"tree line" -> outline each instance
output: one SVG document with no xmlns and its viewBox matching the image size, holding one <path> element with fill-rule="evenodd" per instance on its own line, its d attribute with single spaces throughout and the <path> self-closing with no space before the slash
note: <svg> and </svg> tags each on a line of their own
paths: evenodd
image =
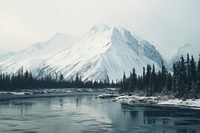
<svg viewBox="0 0 200 133">
<path fill-rule="evenodd" d="M 148 64 L 145 69 L 143 66 L 143 75 L 137 75 L 134 68 L 128 77 L 126 77 L 125 72 L 122 80 L 118 83 L 113 83 L 115 82 L 110 83 L 107 81 L 83 81 L 78 74 L 73 78 L 69 80 L 65 80 L 63 75 L 61 74 L 55 77 L 50 74 L 44 77 L 38 78 L 34 77 L 32 73 L 27 71 L 23 71 L 23 67 L 15 74 L 9 74 L 0 72 L 0 91 L 11 91 L 23 89 L 29 89 L 52 88 L 95 88 L 116 87 L 120 87 L 122 92 L 130 93 L 134 92 L 139 91 L 143 92 L 146 96 L 151 96 L 157 94 L 171 94 L 176 97 L 183 98 L 191 98 L 189 97 L 196 98 L 200 93 L 200 56 L 198 62 L 196 63 L 192 55 L 191 58 L 188 53 L 186 60 L 182 55 L 179 61 L 173 63 L 173 68 L 172 72 L 167 70 L 162 61 L 161 66 L 161 70 L 157 71 L 156 72 L 154 64 L 152 66 Z"/>
<path fill-rule="evenodd" d="M 137 76 L 134 67 L 129 77 L 126 77 L 125 72 L 121 83 L 121 92 L 124 92 L 129 93 L 139 91 L 143 92 L 146 96 L 151 96 L 157 94 L 162 94 L 160 93 L 167 95 L 167 94 L 171 94 L 178 98 L 197 98 L 200 93 L 200 57 L 198 63 L 196 63 L 193 56 L 190 57 L 188 53 L 186 60 L 182 55 L 179 61 L 173 63 L 173 72 L 168 71 L 164 65 L 162 60 L 161 71 L 160 69 L 157 73 L 155 70 L 155 66 L 153 64 L 152 66 L 148 64 L 146 68 L 143 67 L 143 75 L 139 76 Z"/>
<path fill-rule="evenodd" d="M 72 78 L 69 80 L 65 80 L 63 75 L 61 74 L 57 77 L 54 78 L 51 74 L 50 76 L 50 74 L 44 77 L 38 78 L 34 77 L 32 73 L 27 71 L 23 71 L 23 66 L 16 74 L 12 74 L 0 73 L 0 91 L 14 91 L 24 89 L 33 89 L 52 88 L 100 88 L 111 87 L 115 87 L 120 86 L 115 83 L 114 82 L 110 83 L 105 80 L 106 81 L 83 81 L 79 75 L 78 73 L 75 77 L 76 78 Z"/>
</svg>

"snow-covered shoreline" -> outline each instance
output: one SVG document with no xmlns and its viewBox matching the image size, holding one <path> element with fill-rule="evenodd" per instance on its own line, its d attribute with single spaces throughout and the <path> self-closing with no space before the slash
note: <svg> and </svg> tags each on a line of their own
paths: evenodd
<svg viewBox="0 0 200 133">
<path fill-rule="evenodd" d="M 130 96 L 126 95 L 122 95 L 124 96 L 119 96 L 114 99 L 114 100 L 118 102 L 132 105 L 137 104 L 141 104 L 163 106 L 167 106 L 184 107 L 195 108 L 200 109 L 200 99 L 188 99 L 184 100 L 175 98 L 169 98 L 166 96 L 154 96 L 148 97 L 144 96 L 132 95 Z"/>
<path fill-rule="evenodd" d="M 144 105 L 161 106 L 165 106 L 182 107 L 193 108 L 200 109 L 200 99 L 186 99 L 186 100 L 175 98 L 171 96 L 152 96 L 150 97 L 137 95 L 126 95 L 108 94 L 104 93 L 102 94 L 97 96 L 97 98 L 104 99 L 113 98 L 114 101 L 121 103 L 132 105 Z"/>
</svg>

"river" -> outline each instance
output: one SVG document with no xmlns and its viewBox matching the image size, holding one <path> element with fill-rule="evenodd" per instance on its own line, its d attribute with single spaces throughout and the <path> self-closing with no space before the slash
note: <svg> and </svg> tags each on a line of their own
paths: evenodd
<svg viewBox="0 0 200 133">
<path fill-rule="evenodd" d="M 53 97 L 35 98 L 17 99 L 9 100 L 0 102 L 0 133 L 200 133 L 200 110 L 189 109 L 183 108 L 167 107 L 151 106 L 137 106 L 122 104 L 115 102 L 110 99 L 96 99 L 94 95 L 77 95 L 61 97 Z"/>
</svg>

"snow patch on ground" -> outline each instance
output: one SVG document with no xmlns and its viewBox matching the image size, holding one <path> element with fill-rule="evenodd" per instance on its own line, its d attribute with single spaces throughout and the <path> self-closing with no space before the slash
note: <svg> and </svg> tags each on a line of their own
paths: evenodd
<svg viewBox="0 0 200 133">
<path fill-rule="evenodd" d="M 157 98 L 157 96 L 153 97 L 154 96 L 150 97 L 140 96 L 135 95 L 127 96 L 129 95 L 125 95 L 123 96 L 119 96 L 114 99 L 116 101 L 121 103 L 132 104 L 130 105 L 137 104 L 147 104 L 163 106 L 172 106 L 185 107 L 189 107 L 196 108 L 200 109 L 200 99 L 190 99 L 184 100 L 175 98 L 173 99 L 168 99 L 165 97 L 158 96 Z"/>
<path fill-rule="evenodd" d="M 109 93 L 104 93 L 97 96 L 97 98 L 103 99 L 107 99 L 117 97 L 118 95 L 119 94 Z"/>
<path fill-rule="evenodd" d="M 185 106 L 192 107 L 196 107 L 200 108 L 200 99 L 188 99 L 184 101 L 179 99 L 169 99 L 171 100 L 161 101 L 157 104 L 160 105 L 172 105 Z"/>
</svg>

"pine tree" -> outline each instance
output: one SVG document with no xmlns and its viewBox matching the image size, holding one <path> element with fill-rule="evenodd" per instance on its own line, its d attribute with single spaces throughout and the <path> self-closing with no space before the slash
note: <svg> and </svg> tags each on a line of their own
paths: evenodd
<svg viewBox="0 0 200 133">
<path fill-rule="evenodd" d="M 59 80 L 61 83 L 64 79 L 64 78 L 63 74 L 60 74 Z"/>
<path fill-rule="evenodd" d="M 167 92 L 166 91 L 166 83 L 167 71 L 162 60 L 161 61 L 162 67 L 161 65 L 162 69 L 161 74 L 162 72 L 161 81 L 161 91 Z"/>
<path fill-rule="evenodd" d="M 200 56 L 199 54 L 199 59 L 197 67 L 197 77 L 196 82 L 197 86 L 196 84 L 196 89 L 197 93 L 200 93 Z"/>
<path fill-rule="evenodd" d="M 143 71 L 142 82 L 142 90 L 144 90 L 146 86 L 147 82 L 146 81 L 146 74 L 145 67 L 143 67 Z"/>
<path fill-rule="evenodd" d="M 197 73 L 196 75 L 197 71 L 196 73 L 196 64 L 194 60 L 194 59 L 193 55 L 191 58 L 190 65 L 191 73 L 191 77 L 190 75 L 191 79 L 190 77 L 191 87 L 190 86 L 191 90 L 188 91 L 192 91 L 196 96 L 197 91 L 196 82 Z"/>
<path fill-rule="evenodd" d="M 121 85 L 121 91 L 123 92 L 127 92 L 128 90 L 128 85 L 126 75 L 124 71 L 122 82 Z"/>
<path fill-rule="evenodd" d="M 187 80 L 186 76 L 187 78 L 185 63 L 185 61 L 182 54 L 181 59 L 180 74 L 180 86 L 179 91 L 180 97 L 184 96 L 185 97 L 188 93 L 187 94 L 188 91 L 186 87 Z"/>
<path fill-rule="evenodd" d="M 137 76 L 135 70 L 135 69 L 134 67 L 131 74 L 130 72 L 130 78 L 131 84 L 130 88 L 131 90 L 130 91 L 134 92 L 136 88 L 137 82 Z"/>
<path fill-rule="evenodd" d="M 172 91 L 172 76 L 169 72 L 167 75 L 167 82 L 166 80 L 167 84 L 166 82 L 167 91 L 170 92 Z"/>
<path fill-rule="evenodd" d="M 148 96 L 152 95 L 153 91 L 152 93 L 152 87 L 151 89 L 152 85 L 151 87 L 152 82 L 151 71 L 151 67 L 148 63 L 147 67 L 146 80 L 146 92 Z"/>
<path fill-rule="evenodd" d="M 172 84 L 172 91 L 175 95 L 176 94 L 178 90 L 177 91 L 177 86 L 176 86 L 178 81 L 177 77 L 178 79 L 177 67 L 175 63 L 173 63 L 173 71 Z"/>
<path fill-rule="evenodd" d="M 188 94 L 191 90 L 192 85 L 191 78 L 191 64 L 190 60 L 189 53 L 187 53 L 186 67 L 186 71 L 187 77 L 186 75 L 187 85 L 187 89 L 188 93 L 187 91 Z"/>
<path fill-rule="evenodd" d="M 157 91 L 157 84 L 156 86 L 157 82 L 156 78 L 155 67 L 153 63 L 152 74 L 152 86 L 151 87 L 152 91 L 151 89 L 153 95 L 155 92 L 156 89 Z"/>
</svg>

